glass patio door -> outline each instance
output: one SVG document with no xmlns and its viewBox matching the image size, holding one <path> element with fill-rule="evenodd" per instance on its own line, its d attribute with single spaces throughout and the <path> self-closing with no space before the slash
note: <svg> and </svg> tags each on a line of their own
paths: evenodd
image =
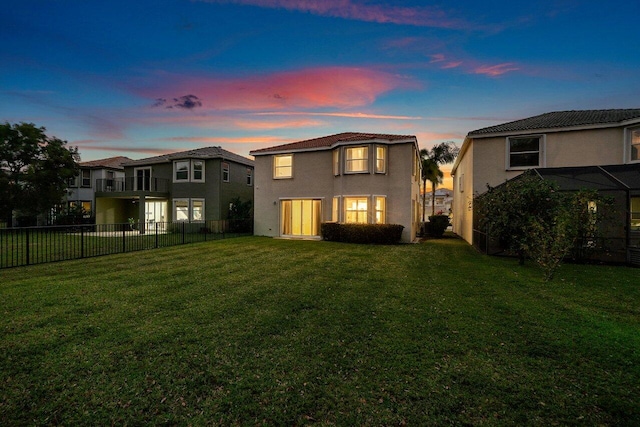
<svg viewBox="0 0 640 427">
<path fill-rule="evenodd" d="M 321 212 L 321 200 L 315 199 L 297 199 L 293 200 L 281 200 L 281 235 L 286 236 L 320 236 Z"/>
</svg>

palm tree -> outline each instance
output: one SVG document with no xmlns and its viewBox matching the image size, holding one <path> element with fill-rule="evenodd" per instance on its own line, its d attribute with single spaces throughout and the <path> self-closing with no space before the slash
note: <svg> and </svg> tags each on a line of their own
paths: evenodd
<svg viewBox="0 0 640 427">
<path fill-rule="evenodd" d="M 423 208 L 425 205 L 426 181 L 429 180 L 432 184 L 432 216 L 435 215 L 435 193 L 437 185 L 442 182 L 443 173 L 439 168 L 440 165 L 453 162 L 458 154 L 459 149 L 453 141 L 447 141 L 433 146 L 430 150 L 426 149 L 419 150 L 422 163 L 423 197 Z M 423 209 L 422 221 L 425 222 L 425 214 Z"/>
</svg>

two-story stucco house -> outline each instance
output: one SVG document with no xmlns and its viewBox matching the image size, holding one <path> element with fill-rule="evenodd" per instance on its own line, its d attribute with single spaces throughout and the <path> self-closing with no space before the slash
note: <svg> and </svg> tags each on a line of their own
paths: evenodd
<svg viewBox="0 0 640 427">
<path fill-rule="evenodd" d="M 254 234 L 266 236 L 320 238 L 320 225 L 324 222 L 400 224 L 404 226 L 402 241 L 409 242 L 414 240 L 418 229 L 419 193 L 419 151 L 416 136 L 348 132 L 256 150 L 250 153 L 255 157 L 256 182 L 254 220 Z"/>
<path fill-rule="evenodd" d="M 626 200 L 622 202 L 622 209 L 626 219 L 621 226 L 629 246 L 640 237 L 640 229 L 637 225 L 640 217 L 640 190 L 636 176 L 640 175 L 640 109 L 609 109 L 553 112 L 472 131 L 466 137 L 452 170 L 454 185 L 453 212 L 453 231 L 470 243 L 474 243 L 473 224 L 473 198 L 485 192 L 488 186 L 497 186 L 527 170 L 535 169 L 540 177 L 562 182 L 567 189 L 584 188 L 602 189 L 602 184 L 598 180 L 610 181 L 624 191 Z M 597 167 L 599 178 L 587 170 L 579 170 L 575 168 Z M 584 179 L 588 171 L 595 178 Z"/>
<path fill-rule="evenodd" d="M 98 179 L 96 183 L 96 224 L 126 223 L 130 218 L 139 223 L 150 229 L 157 223 L 176 222 L 201 222 L 227 220 L 231 201 L 238 197 L 242 201 L 253 201 L 254 169 L 254 161 L 218 147 L 207 147 L 131 161 L 124 163 L 124 177 L 116 179 Z"/>
<path fill-rule="evenodd" d="M 111 181 L 124 178 L 124 163 L 132 161 L 132 159 L 122 156 L 82 162 L 79 163 L 80 169 L 79 175 L 69 180 L 66 199 L 67 206 L 80 206 L 88 216 L 95 216 L 96 195 L 96 180 L 106 180 Z"/>
</svg>

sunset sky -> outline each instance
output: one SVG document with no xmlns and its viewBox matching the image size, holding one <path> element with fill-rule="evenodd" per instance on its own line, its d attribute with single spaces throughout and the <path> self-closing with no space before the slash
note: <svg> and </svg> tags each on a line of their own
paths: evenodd
<svg viewBox="0 0 640 427">
<path fill-rule="evenodd" d="M 78 147 L 83 161 L 125 154 L 133 159 L 213 145 L 244 155 L 253 149 L 348 131 L 415 134 L 422 149 L 450 139 L 460 145 L 468 131 L 560 109 L 640 108 L 640 1 L 512 1 L 270 0 L 44 1 L 22 0 L 2 9 L 0 64 L 0 122 L 31 122 L 47 128 L 47 133 Z"/>
</svg>

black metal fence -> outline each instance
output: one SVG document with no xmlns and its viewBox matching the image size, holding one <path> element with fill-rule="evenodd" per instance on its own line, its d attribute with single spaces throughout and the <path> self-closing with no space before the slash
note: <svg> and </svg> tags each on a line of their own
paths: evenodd
<svg viewBox="0 0 640 427">
<path fill-rule="evenodd" d="M 185 222 L 148 224 L 140 229 L 137 224 L 72 225 L 40 227 L 10 228 L 0 229 L 0 269 L 14 267 L 122 253 L 207 241 L 252 234 L 249 220 L 222 220 L 203 223 L 189 223 Z"/>
</svg>

